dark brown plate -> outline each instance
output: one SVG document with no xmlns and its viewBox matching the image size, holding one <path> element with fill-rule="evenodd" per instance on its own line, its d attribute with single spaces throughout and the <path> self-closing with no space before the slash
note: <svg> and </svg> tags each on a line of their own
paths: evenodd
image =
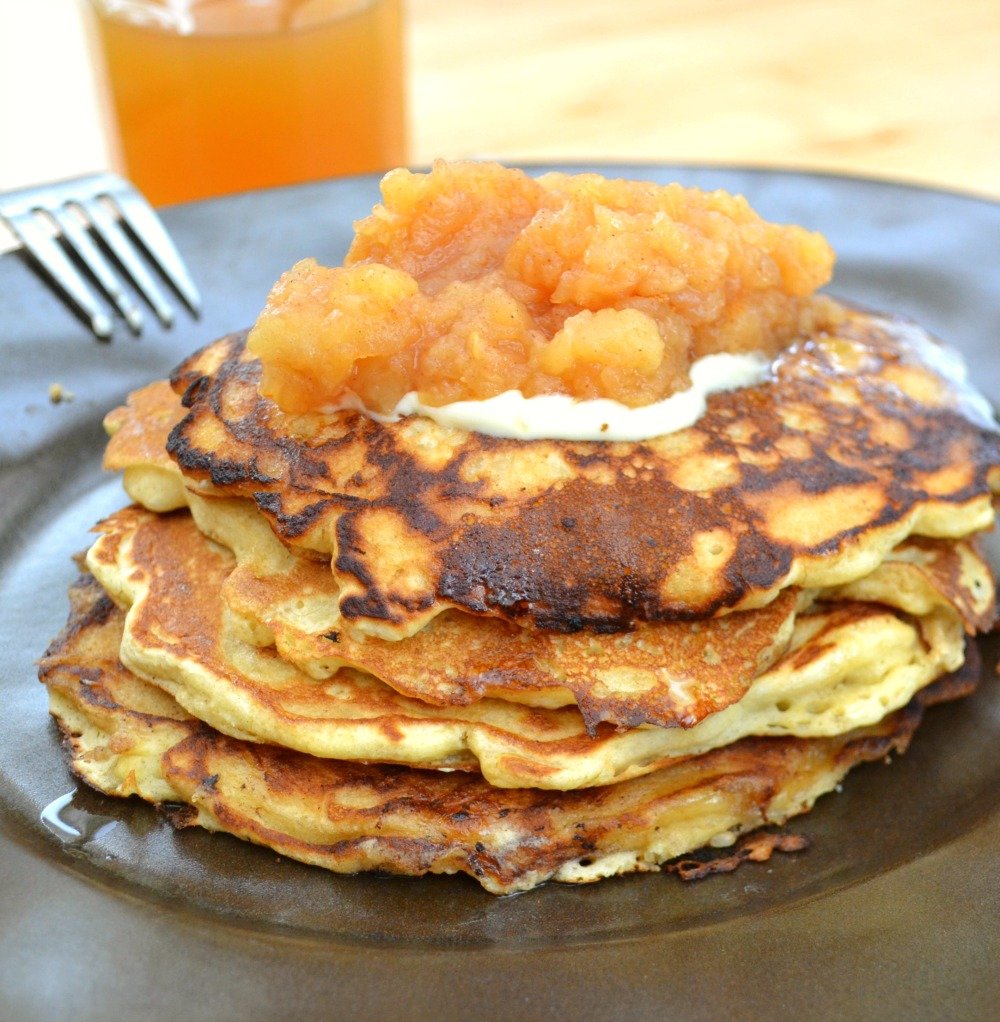
<svg viewBox="0 0 1000 1022">
<path fill-rule="evenodd" d="M 46 806 L 73 791 L 33 662 L 65 618 L 71 554 L 86 546 L 92 521 L 124 502 L 118 482 L 100 474 L 101 415 L 134 387 L 162 374 L 193 348 L 253 319 L 276 275 L 302 255 L 337 262 L 346 249 L 352 219 L 364 215 L 378 194 L 374 177 L 257 193 L 170 209 L 164 216 L 207 299 L 203 321 L 102 347 L 39 283 L 17 254 L 0 259 L 0 649 L 4 650 L 0 727 L 0 1017 L 13 1019 L 200 1018 L 665 1018 L 778 1017 L 987 1018 L 1000 998 L 1000 890 L 995 880 L 1000 830 L 1000 688 L 994 673 L 1000 642 L 983 639 L 984 684 L 972 700 L 931 710 L 909 753 L 892 764 L 862 767 L 794 827 L 814 839 L 811 850 L 690 886 L 664 875 L 624 878 L 585 888 L 552 887 L 498 901 L 464 878 L 394 879 L 332 876 L 220 835 L 173 831 L 148 806 L 77 791 L 61 817 L 82 833 L 59 836 L 39 818 Z M 765 216 L 823 230 L 840 254 L 835 291 L 865 305 L 911 315 L 965 352 L 981 389 L 1000 404 L 1000 206 L 970 197 L 858 179 L 758 171 L 631 166 L 599 168 L 608 173 L 742 191 Z M 76 395 L 69 404 L 49 405 L 48 386 L 57 380 Z"/>
</svg>

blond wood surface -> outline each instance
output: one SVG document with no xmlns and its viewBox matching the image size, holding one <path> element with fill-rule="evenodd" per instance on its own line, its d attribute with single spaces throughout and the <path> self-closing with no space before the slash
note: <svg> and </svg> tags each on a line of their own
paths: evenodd
<svg viewBox="0 0 1000 1022">
<path fill-rule="evenodd" d="M 421 163 L 437 155 L 497 154 L 508 160 L 587 158 L 740 163 L 817 168 L 935 184 L 1000 196 L 1000 2 L 993 0 L 543 0 L 466 1 L 410 0 L 413 68 L 413 157 Z"/>
<path fill-rule="evenodd" d="M 813 168 L 896 178 L 1000 196 L 1000 0 L 463 0 L 406 0 L 409 21 L 412 161 L 423 164 L 436 156 L 495 156 L 509 162 L 564 159 L 712 162 Z M 110 163 L 79 15 L 80 0 L 0 0 L 0 189 L 105 167 Z"/>
</svg>

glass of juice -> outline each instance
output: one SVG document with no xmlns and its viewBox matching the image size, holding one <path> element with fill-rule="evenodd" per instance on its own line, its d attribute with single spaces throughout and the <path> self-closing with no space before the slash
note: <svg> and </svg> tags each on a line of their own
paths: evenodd
<svg viewBox="0 0 1000 1022">
<path fill-rule="evenodd" d="M 156 205 L 335 176 L 383 170 L 406 162 L 405 111 L 401 0 L 91 0 L 109 91 L 121 171 Z"/>
</svg>

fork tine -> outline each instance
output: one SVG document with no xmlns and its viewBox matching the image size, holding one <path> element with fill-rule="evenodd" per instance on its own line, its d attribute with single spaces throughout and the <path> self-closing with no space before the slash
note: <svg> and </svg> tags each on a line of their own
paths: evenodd
<svg viewBox="0 0 1000 1022">
<path fill-rule="evenodd" d="M 60 290 L 86 317 L 94 334 L 101 339 L 109 339 L 114 331 L 111 319 L 98 305 L 90 288 L 56 241 L 43 230 L 37 221 L 32 211 L 9 214 L 6 218 L 8 224 L 27 250 L 46 271 Z"/>
<path fill-rule="evenodd" d="M 161 289 L 155 282 L 119 225 L 97 198 L 88 198 L 80 201 L 80 205 L 98 233 L 103 239 L 153 309 L 163 326 L 170 326 L 174 320 L 173 311 L 165 299 Z"/>
<path fill-rule="evenodd" d="M 57 206 L 47 211 L 56 222 L 63 236 L 94 276 L 107 295 L 119 310 L 132 332 L 138 335 L 142 328 L 142 316 L 140 310 L 124 290 L 112 267 L 90 236 L 69 209 L 64 206 Z"/>
<path fill-rule="evenodd" d="M 201 310 L 201 297 L 178 251 L 152 207 L 128 181 L 109 171 L 0 193 L 0 223 L 6 222 L 53 286 L 90 320 L 93 332 L 102 339 L 112 336 L 111 308 L 104 309 L 101 292 L 105 293 L 135 334 L 141 332 L 144 314 L 127 284 L 132 284 L 165 327 L 173 325 L 177 303 L 165 290 L 173 291 L 197 318 Z M 93 289 L 91 279 L 80 274 L 79 266 L 85 267 L 99 286 Z M 52 240 L 50 227 L 55 226 L 62 237 Z"/>
<path fill-rule="evenodd" d="M 140 239 L 165 275 L 195 315 L 199 315 L 201 310 L 201 297 L 183 262 L 179 253 L 156 213 L 143 197 L 131 189 L 113 191 L 110 196 L 119 208 L 125 220 Z"/>
</svg>

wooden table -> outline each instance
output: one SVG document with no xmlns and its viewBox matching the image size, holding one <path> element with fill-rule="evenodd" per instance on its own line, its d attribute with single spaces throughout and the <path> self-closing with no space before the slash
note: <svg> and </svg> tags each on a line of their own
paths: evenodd
<svg viewBox="0 0 1000 1022">
<path fill-rule="evenodd" d="M 915 181 L 1000 196 L 1000 2 L 991 0 L 484 0 L 412 0 L 414 155 L 421 162 L 435 155 L 495 154 L 512 161 L 577 157 L 769 165 L 830 170 Z"/>
<path fill-rule="evenodd" d="M 494 156 L 509 162 L 558 159 L 711 162 L 810 168 L 895 178 L 1000 196 L 1000 2 L 996 0 L 469 0 L 407 0 L 410 41 L 412 161 L 423 164 L 436 156 Z M 9 0 L 0 6 L 0 189 L 109 165 L 75 0 Z"/>
</svg>

